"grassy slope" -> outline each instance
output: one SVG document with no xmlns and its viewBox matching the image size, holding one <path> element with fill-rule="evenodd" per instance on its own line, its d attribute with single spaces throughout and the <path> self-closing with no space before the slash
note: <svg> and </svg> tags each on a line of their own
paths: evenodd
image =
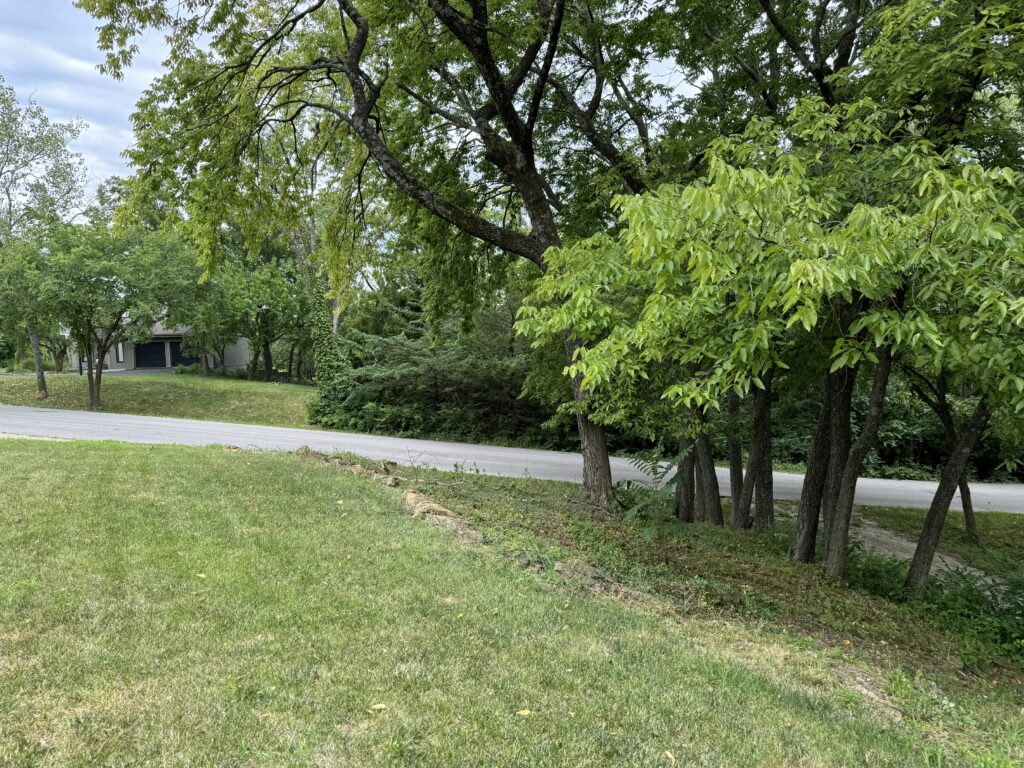
<svg viewBox="0 0 1024 768">
<path fill-rule="evenodd" d="M 207 449 L 0 440 L 0 764 L 411 765 L 919 765 L 954 741 L 986 745 L 1000 729 L 992 710 L 967 710 L 984 724 L 951 728 L 889 720 L 833 675 L 832 655 L 812 641 L 764 632 L 714 615 L 681 619 L 574 592 L 546 572 L 521 571 L 506 554 L 508 547 L 533 535 L 494 501 L 491 545 L 470 547 L 406 515 L 399 493 L 319 463 L 287 456 Z M 427 477 L 423 483 L 466 504 L 488 505 L 487 484 L 471 478 L 441 487 Z M 491 483 L 502 498 L 532 487 L 555 498 L 561 485 Z M 992 751 L 1014 749 L 1003 735 Z"/>
<path fill-rule="evenodd" d="M 314 390 L 305 386 L 273 383 L 243 381 L 229 378 L 176 375 L 127 376 L 114 374 L 105 376 L 102 383 L 103 410 L 108 412 L 138 414 L 290 427 L 311 427 L 306 419 L 305 405 Z M 36 399 L 35 379 L 26 377 L 0 377 L 0 402 L 7 404 L 72 409 L 87 408 L 88 397 L 86 381 L 77 375 L 48 376 L 49 399 L 42 401 Z"/>
</svg>

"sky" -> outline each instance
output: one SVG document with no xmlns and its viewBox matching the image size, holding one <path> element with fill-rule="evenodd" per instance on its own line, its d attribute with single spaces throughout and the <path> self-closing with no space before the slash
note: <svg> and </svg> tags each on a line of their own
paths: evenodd
<svg viewBox="0 0 1024 768">
<path fill-rule="evenodd" d="M 99 72 L 97 66 L 103 58 L 96 45 L 96 20 L 72 5 L 72 0 L 0 0 L 0 73 L 23 104 L 32 96 L 53 120 L 80 119 L 88 125 L 73 147 L 84 156 L 90 177 L 90 188 L 111 175 L 126 175 L 130 171 L 121 153 L 133 143 L 130 116 L 141 93 L 159 73 L 165 48 L 159 36 L 144 37 L 139 41 L 140 51 L 132 67 L 120 81 Z"/>
</svg>

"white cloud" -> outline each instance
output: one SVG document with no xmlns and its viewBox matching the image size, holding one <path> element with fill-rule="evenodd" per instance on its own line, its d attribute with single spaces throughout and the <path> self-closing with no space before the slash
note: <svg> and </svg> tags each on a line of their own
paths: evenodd
<svg viewBox="0 0 1024 768">
<path fill-rule="evenodd" d="M 32 96 L 54 120 L 83 120 L 87 127 L 73 147 L 84 156 L 93 186 L 110 175 L 123 175 L 131 172 L 121 153 L 134 142 L 130 116 L 141 93 L 160 72 L 160 63 L 167 50 L 159 35 L 147 35 L 139 41 L 140 51 L 135 64 L 120 81 L 99 72 L 97 66 L 104 57 L 96 46 L 96 21 L 66 0 L 36 0 L 30 3 L 19 0 L 0 0 L 0 73 L 23 101 Z"/>
</svg>

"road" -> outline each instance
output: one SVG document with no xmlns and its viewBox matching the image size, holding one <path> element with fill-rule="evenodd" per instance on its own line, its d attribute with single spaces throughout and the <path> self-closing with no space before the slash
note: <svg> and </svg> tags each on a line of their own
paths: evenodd
<svg viewBox="0 0 1024 768">
<path fill-rule="evenodd" d="M 0 434 L 57 438 L 188 445 L 234 445 L 242 448 L 291 451 L 304 446 L 323 452 L 344 451 L 377 460 L 390 460 L 403 465 L 424 465 L 446 471 L 459 466 L 466 470 L 511 477 L 528 477 L 579 483 L 582 477 L 582 459 L 578 454 L 505 447 L 387 437 L 305 429 L 297 429 L 170 418 L 0 405 Z M 865 505 L 928 508 L 935 486 L 933 482 L 863 478 L 858 482 L 856 502 Z M 1024 513 L 1024 484 L 971 484 L 976 510 Z M 776 498 L 787 500 L 799 499 L 803 476 L 797 474 L 776 472 L 774 476 Z M 615 480 L 645 480 L 650 479 L 625 459 L 612 458 L 612 469 Z M 729 493 L 728 471 L 719 469 L 719 480 L 723 496 Z M 959 496 L 954 499 L 954 507 L 959 509 Z"/>
</svg>

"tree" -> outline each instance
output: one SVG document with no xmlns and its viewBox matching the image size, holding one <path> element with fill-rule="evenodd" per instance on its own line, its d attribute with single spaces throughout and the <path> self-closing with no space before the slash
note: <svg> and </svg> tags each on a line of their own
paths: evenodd
<svg viewBox="0 0 1024 768">
<path fill-rule="evenodd" d="M 113 227 L 106 211 L 93 210 L 88 224 L 64 226 L 51 244 L 50 276 L 55 292 L 54 315 L 68 329 L 76 347 L 86 361 L 90 409 L 101 407 L 101 388 L 104 357 L 117 342 L 144 340 L 151 334 L 153 324 L 165 316 L 167 309 L 194 286 L 198 274 L 192 254 L 173 232 Z"/>
<path fill-rule="evenodd" d="M 696 183 L 616 200 L 624 228 L 613 238 L 601 236 L 558 251 L 521 323 L 524 331 L 538 338 L 566 327 L 611 318 L 612 328 L 581 348 L 573 370 L 592 391 L 630 397 L 634 391 L 614 381 L 649 378 L 666 370 L 673 379 L 661 395 L 680 409 L 702 413 L 721 407 L 730 392 L 766 391 L 772 371 L 787 368 L 791 350 L 807 344 L 826 344 L 829 375 L 872 367 L 872 385 L 865 417 L 847 451 L 833 451 L 842 420 L 822 419 L 815 446 L 807 484 L 820 492 L 827 484 L 821 465 L 834 475 L 833 497 L 801 507 L 815 517 L 824 505 L 826 535 L 825 574 L 840 579 L 845 571 L 850 519 L 857 479 L 880 426 L 892 362 L 910 355 L 962 371 L 986 397 L 1010 392 L 1008 406 L 1024 408 L 1023 347 L 1017 341 L 1022 330 L 1020 204 L 1011 170 L 987 169 L 955 149 L 938 154 L 929 140 L 912 137 L 914 128 L 871 101 L 834 108 L 810 100 L 794 110 L 782 126 L 770 121 L 753 121 L 742 137 L 714 141 L 707 155 L 708 175 Z M 963 469 L 964 448 L 954 451 L 954 483 Z M 623 306 L 621 285 L 643 292 Z M 981 430 L 967 429 L 962 437 L 972 446 Z M 614 273 L 614 282 L 595 277 L 595 270 Z M 936 497 L 936 506 L 948 509 L 950 495 Z M 804 518 L 797 529 L 817 527 Z"/>
<path fill-rule="evenodd" d="M 17 322 L 24 323 L 32 348 L 39 398 L 48 397 L 41 352 L 42 338 L 41 323 L 45 322 L 46 312 L 41 262 L 45 260 L 43 254 L 25 254 L 24 249 L 39 241 L 42 231 L 60 221 L 77 203 L 83 182 L 82 163 L 79 155 L 70 151 L 69 145 L 80 134 L 82 123 L 53 123 L 31 98 L 24 107 L 19 105 L 15 93 L 0 76 L 0 256 L 10 263 L 0 266 L 4 274 L 3 292 L 7 295 L 2 308 Z"/>
<path fill-rule="evenodd" d="M 294 5 L 251 38 L 233 35 L 234 21 L 279 16 L 260 2 L 236 6 L 209 26 L 203 2 L 191 6 L 196 16 L 174 19 L 159 4 L 135 3 L 115 10 L 105 2 L 83 2 L 90 11 L 112 20 L 101 35 L 113 52 L 108 65 L 121 67 L 129 56 L 122 46 L 139 25 L 171 26 L 179 68 L 153 89 L 139 112 L 144 125 L 139 161 L 175 146 L 181 149 L 164 165 L 173 177 L 183 169 L 200 190 L 232 180 L 239 152 L 260 146 L 255 139 L 268 127 L 282 122 L 294 125 L 310 112 L 323 148 L 310 153 L 339 152 L 345 137 L 355 137 L 388 180 L 413 202 L 458 232 L 545 269 L 545 250 L 560 244 L 567 221 L 562 217 L 577 189 L 596 189 L 593 183 L 577 185 L 540 169 L 575 163 L 585 152 L 595 153 L 620 186 L 639 190 L 644 184 L 599 109 L 627 114 L 639 137 L 647 133 L 649 81 L 639 70 L 640 57 L 626 58 L 615 76 L 615 87 L 629 90 L 632 109 L 601 105 L 609 91 L 602 73 L 583 72 L 597 87 L 582 107 L 574 71 L 554 66 L 561 50 L 594 49 L 586 37 L 595 20 L 560 0 L 490 9 L 485 2 L 474 2 L 468 14 L 444 1 L 408 6 L 344 1 L 332 7 L 320 1 Z M 612 489 L 604 435 L 580 406 L 577 416 L 585 460 L 587 493 L 595 502 L 608 503 Z M 172 124 L 195 126 L 211 118 L 221 139 L 210 146 L 193 128 L 182 142 L 168 135 Z M 214 61 L 192 54 L 192 35 L 201 29 L 216 38 L 224 57 Z M 567 359 L 572 359 L 577 344 L 571 333 L 563 340 Z M 191 158 L 198 153 L 209 157 L 200 173 Z M 573 396 L 582 404 L 587 394 L 573 380 Z M 449 141 L 451 135 L 464 136 L 453 153 Z M 243 111 L 228 106 L 240 98 L 248 104 Z M 286 49 L 303 54 L 277 56 Z"/>
</svg>

